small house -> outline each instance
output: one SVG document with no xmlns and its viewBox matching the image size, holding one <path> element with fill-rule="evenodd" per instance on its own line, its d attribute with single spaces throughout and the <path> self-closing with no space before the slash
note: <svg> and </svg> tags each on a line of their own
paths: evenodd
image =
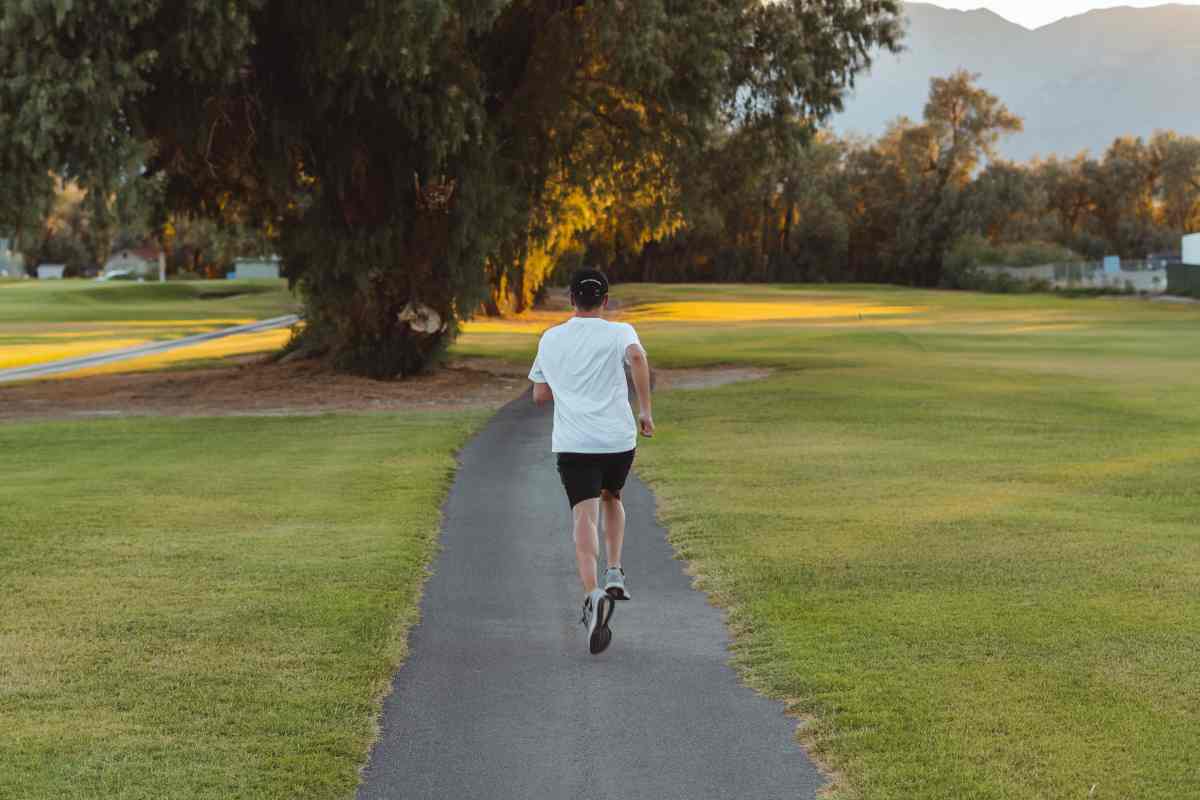
<svg viewBox="0 0 1200 800">
<path fill-rule="evenodd" d="M 152 246 L 145 246 L 137 248 L 126 249 L 114 252 L 105 264 L 102 273 L 107 275 L 116 272 L 122 272 L 142 276 L 157 275 L 159 268 L 159 260 L 160 250 Z"/>
</svg>

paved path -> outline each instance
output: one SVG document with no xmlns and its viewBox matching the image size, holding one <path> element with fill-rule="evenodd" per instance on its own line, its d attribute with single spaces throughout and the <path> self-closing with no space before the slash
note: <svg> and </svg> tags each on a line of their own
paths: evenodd
<svg viewBox="0 0 1200 800">
<path fill-rule="evenodd" d="M 235 335 L 265 331 L 294 325 L 299 319 L 295 314 L 275 318 L 168 341 L 154 342 L 108 352 L 9 369 L 0 370 L 0 383 L 38 378 L 60 373 L 95 367 L 183 348 L 196 344 Z"/>
<path fill-rule="evenodd" d="M 396 677 L 384 710 L 382 730 L 358 793 L 359 800 L 444 798 L 448 800 L 672 800 L 813 798 L 823 780 L 794 741 L 794 725 L 775 704 L 740 686 L 727 662 L 727 637 L 720 615 L 692 588 L 654 519 L 654 498 L 633 475 L 625 491 L 628 525 L 624 560 L 634 600 L 618 604 L 612 623 L 613 645 L 598 657 L 588 653 L 579 619 L 582 597 L 575 574 L 568 510 L 549 449 L 550 412 L 534 407 L 527 394 L 505 408 L 461 453 L 462 465 L 444 509 L 443 546 L 422 602 L 422 621 L 411 633 L 409 658 Z"/>
</svg>

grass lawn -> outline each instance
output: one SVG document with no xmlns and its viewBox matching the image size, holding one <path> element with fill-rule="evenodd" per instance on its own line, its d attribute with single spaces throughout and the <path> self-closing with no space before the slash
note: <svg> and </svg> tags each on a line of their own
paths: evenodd
<svg viewBox="0 0 1200 800">
<path fill-rule="evenodd" d="M 436 543 L 440 507 L 454 466 L 453 453 L 485 419 L 481 412 L 405 415 L 195 419 L 147 419 L 0 426 L 0 697 L 0 797 L 28 800 L 71 798 L 283 798 L 352 796 L 373 735 L 373 720 L 415 618 L 419 590 Z"/>
<path fill-rule="evenodd" d="M 0 284 L 0 369 L 98 353 L 155 341 L 172 339 L 295 312 L 298 303 L 283 281 L 211 281 L 150 283 L 74 281 L 49 282 L 27 281 Z M 155 364 L 173 363 L 181 359 L 212 358 L 277 349 L 287 342 L 287 330 L 259 334 L 256 339 L 232 339 L 208 344 L 204 354 L 190 352 L 158 356 Z M 127 371 L 131 364 L 147 367 L 139 361 L 120 366 Z"/>
<path fill-rule="evenodd" d="M 700 391 L 665 392 L 655 399 L 659 436 L 640 447 L 638 471 L 654 485 L 672 540 L 716 601 L 729 609 L 737 665 L 748 682 L 785 701 L 807 721 L 801 737 L 834 773 L 837 798 L 1200 798 L 1200 509 L 1196 489 L 1200 482 L 1200 309 L 1125 299 L 1075 299 L 914 291 L 879 287 L 620 287 L 617 294 L 658 367 L 753 364 L 776 369 L 770 379 Z M 462 355 L 531 360 L 538 336 L 527 322 L 467 331 L 455 350 Z"/>
</svg>

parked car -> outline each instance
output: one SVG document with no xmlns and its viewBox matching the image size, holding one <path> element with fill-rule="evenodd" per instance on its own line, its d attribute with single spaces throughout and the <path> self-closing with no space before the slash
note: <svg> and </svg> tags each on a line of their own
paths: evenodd
<svg viewBox="0 0 1200 800">
<path fill-rule="evenodd" d="M 97 281 L 126 280 L 136 280 L 139 276 L 135 274 L 132 270 L 115 270 L 113 271 L 104 273 L 93 279 Z"/>
</svg>

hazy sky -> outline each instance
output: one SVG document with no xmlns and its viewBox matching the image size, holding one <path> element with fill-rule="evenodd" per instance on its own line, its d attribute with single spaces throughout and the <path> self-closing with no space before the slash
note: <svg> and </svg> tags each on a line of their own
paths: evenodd
<svg viewBox="0 0 1200 800">
<path fill-rule="evenodd" d="M 1107 2 L 1101 0 L 924 0 L 942 7 L 963 10 L 968 10 L 984 7 L 1009 20 L 1031 29 L 1039 27 L 1064 17 L 1077 15 L 1093 9 L 1120 6 L 1145 7 L 1165 4 L 1160 0 L 1128 0 L 1124 2 Z M 1200 0 L 1177 0 L 1181 5 L 1200 5 Z"/>
</svg>

